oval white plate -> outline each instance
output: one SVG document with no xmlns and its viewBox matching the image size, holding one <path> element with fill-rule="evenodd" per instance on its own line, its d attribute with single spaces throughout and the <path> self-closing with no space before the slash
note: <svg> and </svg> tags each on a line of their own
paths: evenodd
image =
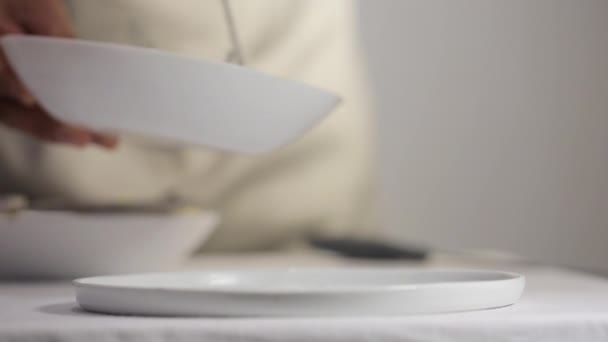
<svg viewBox="0 0 608 342">
<path fill-rule="evenodd" d="M 64 121 L 103 131 L 132 133 L 155 138 L 160 142 L 199 145 L 250 153 L 264 152 L 280 146 L 303 134 L 329 113 L 338 102 L 338 97 L 326 91 L 294 81 L 282 79 L 251 69 L 235 65 L 190 58 L 159 50 L 80 40 L 29 36 L 7 35 L 0 40 L 11 65 L 27 87 L 49 113 Z"/>
<path fill-rule="evenodd" d="M 523 276 L 504 272 L 465 270 L 352 269 L 301 269 L 297 270 L 257 271 L 218 271 L 183 273 L 145 274 L 86 278 L 74 281 L 79 305 L 85 310 L 113 314 L 178 316 L 362 316 L 415 314 L 462 311 L 495 308 L 514 304 L 522 294 L 525 282 Z"/>
</svg>

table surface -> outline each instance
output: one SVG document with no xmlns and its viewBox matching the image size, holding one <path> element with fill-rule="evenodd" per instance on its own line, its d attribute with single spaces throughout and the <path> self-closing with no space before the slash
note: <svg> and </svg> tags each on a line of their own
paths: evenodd
<svg viewBox="0 0 608 342">
<path fill-rule="evenodd" d="M 61 342 L 88 341 L 120 342 L 147 341 L 196 342 L 207 341 L 290 341 L 323 342 L 388 341 L 512 341 L 556 342 L 565 341 L 608 341 L 608 280 L 563 269 L 521 262 L 448 255 L 437 255 L 422 265 L 426 267 L 471 267 L 506 270 L 522 273 L 527 277 L 527 287 L 519 303 L 511 307 L 473 312 L 381 318 L 212 318 L 167 318 L 110 316 L 83 312 L 77 308 L 70 283 L 27 283 L 8 282 L 0 283 L 0 342 L 43 341 Z M 318 253 L 301 252 L 297 253 L 218 256 L 206 256 L 190 263 L 186 269 L 252 268 L 345 266 L 349 267 L 368 266 L 372 262 L 356 262 Z M 381 265 L 408 266 L 412 264 L 394 262 Z"/>
</svg>

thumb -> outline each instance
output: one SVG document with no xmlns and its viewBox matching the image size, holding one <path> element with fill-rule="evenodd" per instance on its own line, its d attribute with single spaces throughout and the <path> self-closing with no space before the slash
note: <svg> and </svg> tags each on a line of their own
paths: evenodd
<svg viewBox="0 0 608 342">
<path fill-rule="evenodd" d="M 50 36 L 63 37 L 73 37 L 74 33 L 70 18 L 69 17 L 64 0 L 22 0 L 16 2 L 12 10 L 14 15 L 17 19 L 24 29 L 25 33 Z"/>
</svg>

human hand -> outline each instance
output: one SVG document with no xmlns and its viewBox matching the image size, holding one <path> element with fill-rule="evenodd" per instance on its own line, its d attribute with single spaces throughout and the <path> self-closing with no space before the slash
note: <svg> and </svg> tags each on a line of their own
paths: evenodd
<svg viewBox="0 0 608 342">
<path fill-rule="evenodd" d="M 79 146 L 83 146 L 92 143 L 108 148 L 116 147 L 117 139 L 111 136 L 94 132 L 86 129 L 63 123 L 55 119 L 38 106 L 34 98 L 21 83 L 9 64 L 3 51 L 0 50 L 0 122 L 48 142 L 63 143 Z M 28 34 L 72 38 L 73 33 L 63 0 L 0 0 L 0 36 L 8 34 Z"/>
</svg>

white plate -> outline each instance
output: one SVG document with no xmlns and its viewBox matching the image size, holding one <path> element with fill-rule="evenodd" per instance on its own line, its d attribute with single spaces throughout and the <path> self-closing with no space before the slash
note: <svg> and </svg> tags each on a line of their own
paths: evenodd
<svg viewBox="0 0 608 342">
<path fill-rule="evenodd" d="M 264 152 L 280 146 L 301 135 L 315 125 L 335 107 L 339 99 L 331 93 L 293 81 L 281 79 L 250 69 L 226 63 L 204 61 L 157 50 L 71 39 L 10 35 L 3 37 L 0 41 L 12 67 L 44 108 L 54 116 L 67 122 L 103 131 L 124 132 L 153 137 L 164 143 L 180 143 L 200 145 L 249 153 Z"/>
<path fill-rule="evenodd" d="M 69 278 L 105 274 L 141 272 L 155 272 L 173 269 L 193 252 L 197 247 L 202 245 L 214 228 L 218 220 L 217 216 L 211 212 L 204 212 L 188 214 L 159 214 L 145 213 L 101 214 L 82 214 L 64 211 L 40 211 L 26 210 L 13 217 L 6 214 L 0 215 L 0 278 L 26 277 L 31 278 Z"/>
<path fill-rule="evenodd" d="M 525 282 L 523 276 L 514 273 L 468 270 L 351 269 L 296 269 L 269 271 L 217 271 L 190 273 L 147 274 L 85 278 L 74 281 L 79 305 L 86 310 L 112 314 L 182 316 L 357 316 L 396 315 L 447 312 L 495 308 L 514 304 L 522 294 Z"/>
</svg>

